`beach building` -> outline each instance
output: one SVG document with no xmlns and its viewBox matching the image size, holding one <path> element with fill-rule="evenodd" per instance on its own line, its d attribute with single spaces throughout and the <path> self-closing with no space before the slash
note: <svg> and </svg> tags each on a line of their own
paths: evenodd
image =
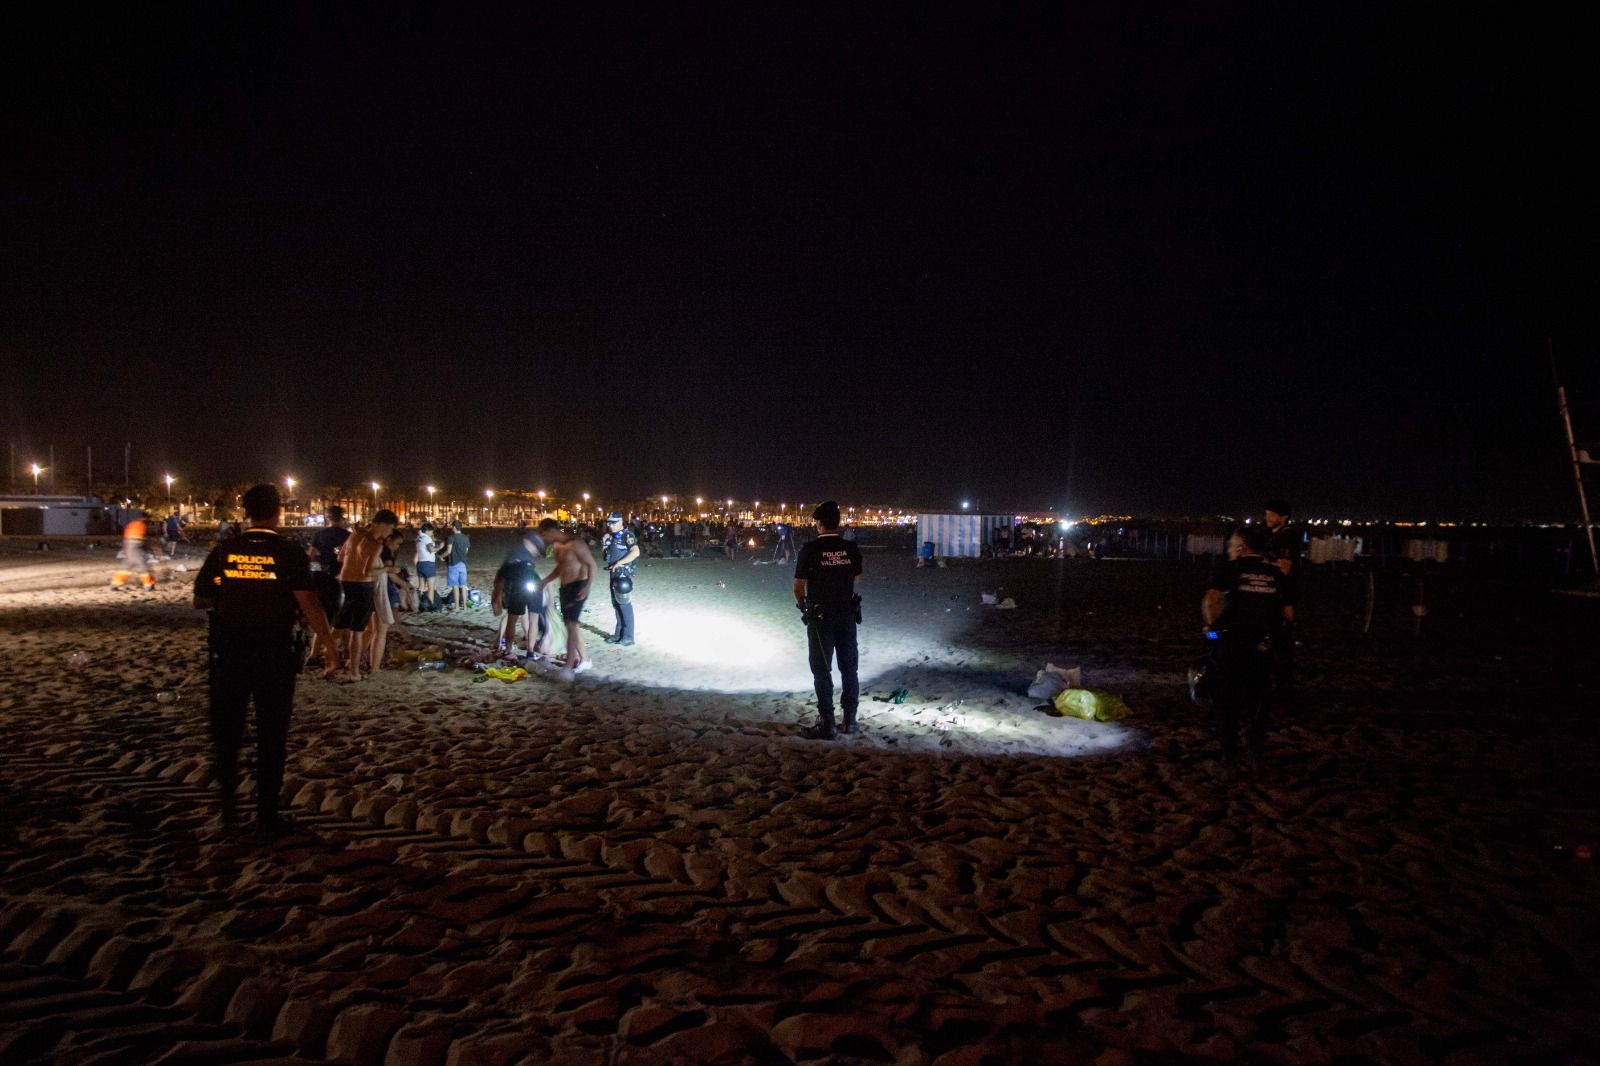
<svg viewBox="0 0 1600 1066">
<path fill-rule="evenodd" d="M 114 533 L 115 527 L 101 500 L 95 497 L 44 495 L 0 495 L 0 535 L 76 535 Z"/>
<path fill-rule="evenodd" d="M 930 554 L 928 546 L 932 545 L 931 555 L 939 557 L 976 558 L 983 556 L 985 548 L 993 549 L 996 531 L 1012 524 L 1012 517 L 1008 515 L 980 514 L 968 512 L 924 512 L 917 515 L 918 542 L 925 557 Z"/>
</svg>

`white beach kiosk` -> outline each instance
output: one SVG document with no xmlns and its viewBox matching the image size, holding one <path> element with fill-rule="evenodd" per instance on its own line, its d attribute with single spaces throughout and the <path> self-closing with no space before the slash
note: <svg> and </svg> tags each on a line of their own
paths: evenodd
<svg viewBox="0 0 1600 1066">
<path fill-rule="evenodd" d="M 930 512 L 917 514 L 919 554 L 923 559 L 934 557 L 977 558 L 982 556 L 985 548 L 993 548 L 996 531 L 1013 523 L 1011 516 L 965 512 Z"/>
</svg>

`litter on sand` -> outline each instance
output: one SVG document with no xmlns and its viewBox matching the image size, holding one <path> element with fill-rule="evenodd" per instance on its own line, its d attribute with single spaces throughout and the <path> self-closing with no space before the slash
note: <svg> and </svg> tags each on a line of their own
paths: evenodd
<svg viewBox="0 0 1600 1066">
<path fill-rule="evenodd" d="M 1053 716 L 1063 717 L 1067 716 L 1100 722 L 1113 722 L 1124 718 L 1128 712 L 1126 704 L 1120 697 L 1101 691 L 1078 688 L 1069 688 L 1056 695 L 1052 701 Z"/>
<path fill-rule="evenodd" d="M 1081 667 L 1064 668 L 1048 662 L 1044 667 L 1037 672 L 1027 691 L 1030 698 L 1052 700 L 1061 692 L 1067 689 L 1080 687 L 1082 683 Z"/>
<path fill-rule="evenodd" d="M 482 671 L 485 676 L 509 683 L 523 679 L 529 676 L 528 671 L 520 666 L 491 666 Z"/>
</svg>

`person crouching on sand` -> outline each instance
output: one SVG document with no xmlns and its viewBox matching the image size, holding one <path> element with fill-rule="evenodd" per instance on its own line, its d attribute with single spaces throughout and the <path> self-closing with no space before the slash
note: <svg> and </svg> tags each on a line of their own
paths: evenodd
<svg viewBox="0 0 1600 1066">
<path fill-rule="evenodd" d="M 552 582 L 559 581 L 559 605 L 567 636 L 567 650 L 565 666 L 575 674 L 590 670 L 592 665 L 588 659 L 580 624 L 581 615 L 596 568 L 595 560 L 587 544 L 581 539 L 566 531 L 553 519 L 547 518 L 539 523 L 538 534 L 550 546 L 554 559 L 553 571 L 539 582 L 541 591 Z"/>
</svg>

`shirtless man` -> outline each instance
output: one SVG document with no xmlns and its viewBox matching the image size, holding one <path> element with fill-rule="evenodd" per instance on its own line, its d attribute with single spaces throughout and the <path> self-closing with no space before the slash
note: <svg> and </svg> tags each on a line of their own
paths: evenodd
<svg viewBox="0 0 1600 1066">
<path fill-rule="evenodd" d="M 376 513 L 371 524 L 355 530 L 342 546 L 342 564 L 339 577 L 344 599 L 333 628 L 344 631 L 344 656 L 348 681 L 359 681 L 362 675 L 360 667 L 366 631 L 376 609 L 374 582 L 375 576 L 384 572 L 380 553 L 385 540 L 394 530 L 399 518 L 391 511 L 384 508 Z"/>
<path fill-rule="evenodd" d="M 588 659 L 579 621 L 596 568 L 595 560 L 586 542 L 562 529 L 554 519 L 547 518 L 539 523 L 538 534 L 550 547 L 554 558 L 553 571 L 539 582 L 541 591 L 552 582 L 559 581 L 559 604 L 567 635 L 567 653 L 565 666 L 575 674 L 585 672 L 593 667 Z"/>
</svg>

